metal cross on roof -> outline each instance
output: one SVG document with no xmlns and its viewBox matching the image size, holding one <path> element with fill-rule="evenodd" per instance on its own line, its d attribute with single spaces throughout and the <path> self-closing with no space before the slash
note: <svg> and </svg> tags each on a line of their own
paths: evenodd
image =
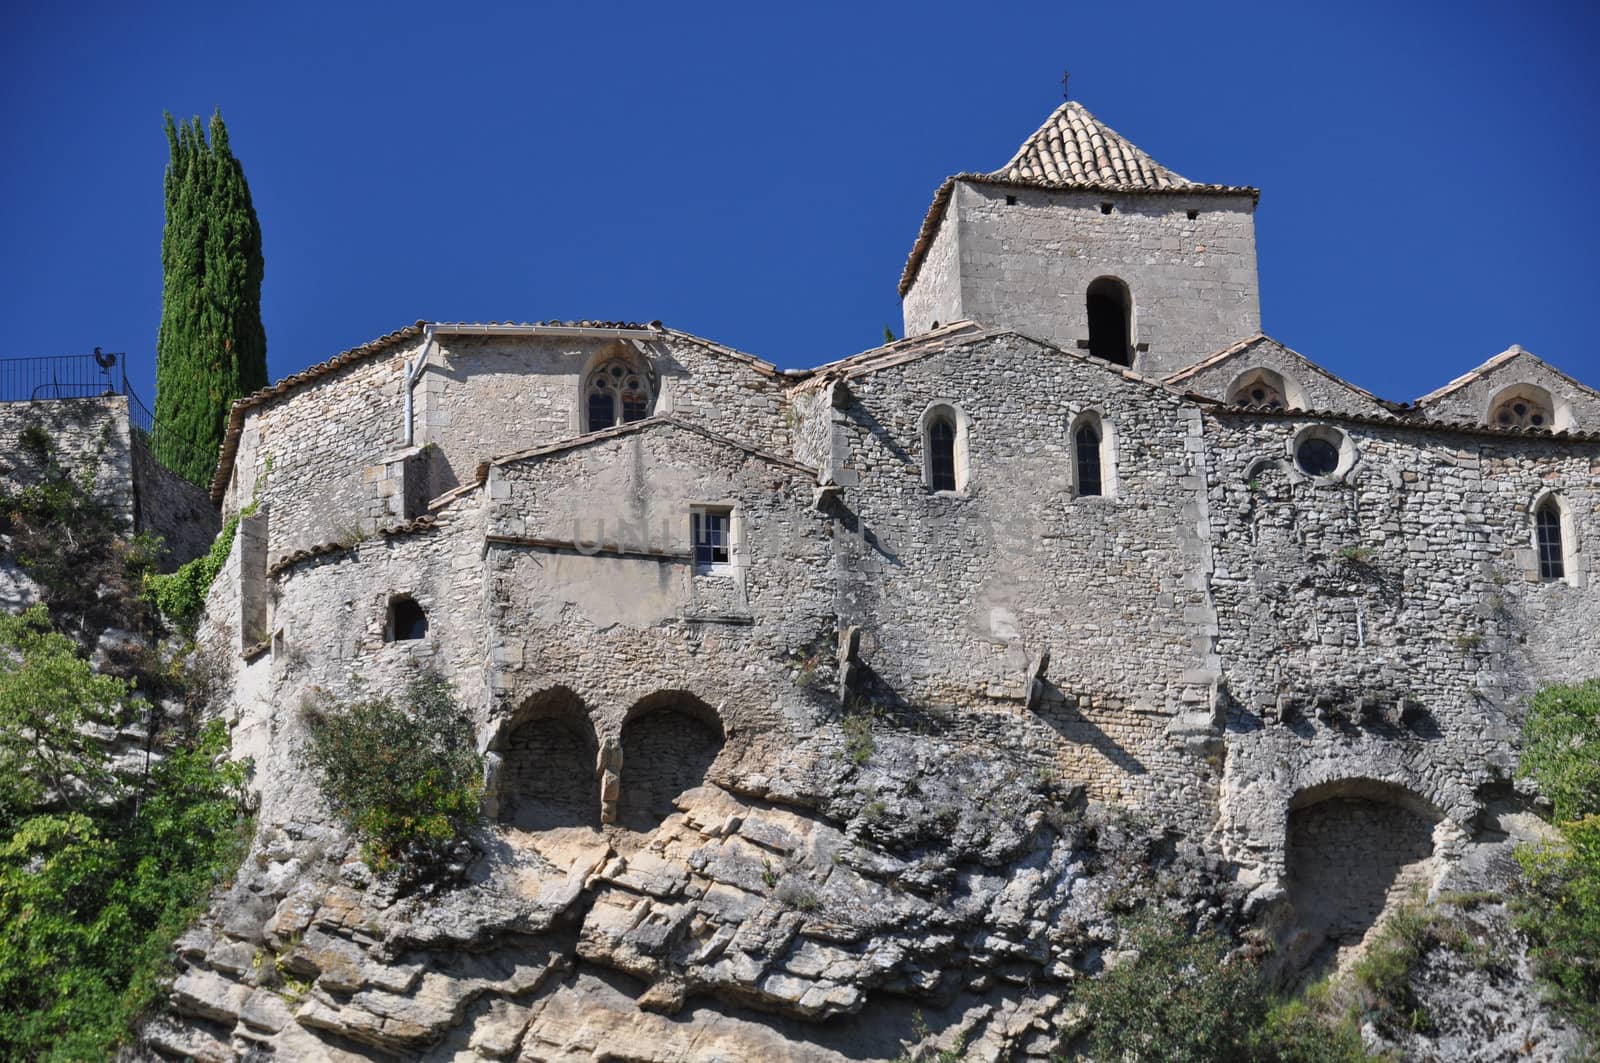
<svg viewBox="0 0 1600 1063">
<path fill-rule="evenodd" d="M 1068 89 L 1068 83 L 1070 75 L 1070 71 L 1064 70 L 1062 79 L 1063 93 L 1063 99 L 1070 99 L 1070 95 Z"/>
</svg>

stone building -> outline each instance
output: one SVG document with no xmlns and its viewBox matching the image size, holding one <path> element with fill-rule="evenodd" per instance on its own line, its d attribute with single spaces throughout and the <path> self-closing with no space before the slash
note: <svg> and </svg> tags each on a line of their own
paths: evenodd
<svg viewBox="0 0 1600 1063">
<path fill-rule="evenodd" d="M 514 840 L 584 828 L 625 858 L 660 860 L 649 839 L 706 780 L 779 804 L 797 799 L 796 749 L 853 713 L 935 728 L 945 741 L 1084 786 L 1086 795 L 1208 843 L 1261 898 L 1285 898 L 1306 914 L 1294 946 L 1305 954 L 1358 937 L 1397 892 L 1434 878 L 1482 827 L 1496 794 L 1508 791 L 1523 698 L 1541 684 L 1600 674 L 1600 592 L 1591 577 L 1600 530 L 1600 394 L 1515 347 L 1410 404 L 1377 398 L 1261 332 L 1254 236 L 1255 188 L 1188 181 L 1068 101 L 998 171 L 955 175 L 939 186 L 901 277 L 906 339 L 807 370 L 794 371 L 656 322 L 416 323 L 344 352 L 234 404 L 211 496 L 226 516 L 254 503 L 208 606 L 207 638 L 235 662 L 234 750 L 254 758 L 265 828 L 323 817 L 292 755 L 296 706 L 309 688 L 398 682 L 420 663 L 451 677 L 480 728 L 492 816 Z M 811 1017 L 861 1010 L 849 978 L 789 974 L 795 993 L 724 973 L 687 945 L 684 981 Z M 325 998 L 299 1024 L 385 1045 L 382 1017 L 351 1018 Z M 594 907 L 579 944 L 605 932 L 605 905 Z M 194 979 L 225 969 L 195 958 Z"/>
</svg>

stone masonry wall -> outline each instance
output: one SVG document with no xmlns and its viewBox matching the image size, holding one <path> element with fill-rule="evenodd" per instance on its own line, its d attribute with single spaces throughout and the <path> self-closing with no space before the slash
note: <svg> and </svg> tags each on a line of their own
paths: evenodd
<svg viewBox="0 0 1600 1063">
<path fill-rule="evenodd" d="M 206 552 L 220 529 L 221 518 L 206 492 L 169 470 L 153 457 L 141 439 L 135 434 L 131 449 L 135 509 L 137 527 L 161 537 L 168 552 L 165 565 L 172 569 Z"/>
<path fill-rule="evenodd" d="M 1224 401 L 1229 400 L 1229 389 L 1238 378 L 1255 368 L 1265 368 L 1280 374 L 1291 387 L 1285 398 L 1288 406 L 1317 411 L 1330 411 L 1373 416 L 1386 416 L 1391 412 L 1372 397 L 1333 377 L 1271 339 L 1264 338 L 1252 344 L 1236 357 L 1227 359 L 1175 382 L 1174 387 Z"/>
<path fill-rule="evenodd" d="M 1485 423 L 1491 401 L 1503 390 L 1515 384 L 1528 383 L 1544 388 L 1556 399 L 1558 407 L 1565 405 L 1571 424 L 1564 424 L 1558 416 L 1556 427 L 1592 432 L 1600 429 L 1600 397 L 1586 388 L 1573 386 L 1572 382 L 1551 367 L 1524 353 L 1510 359 L 1463 386 L 1428 404 L 1426 410 L 1429 416 L 1439 420 L 1480 424 Z"/>
<path fill-rule="evenodd" d="M 1248 196 L 1146 195 L 1056 191 L 958 184 L 952 206 L 959 229 L 961 316 L 991 326 L 1009 328 L 1072 351 L 1088 336 L 1085 297 L 1089 283 L 1101 275 L 1117 276 L 1130 287 L 1134 305 L 1132 342 L 1148 344 L 1149 351 L 1135 356 L 1134 368 L 1152 377 L 1171 373 L 1260 330 L 1260 318 L 1252 204 Z M 1114 204 L 1111 214 L 1100 213 L 1105 202 Z"/>
<path fill-rule="evenodd" d="M 1587 575 L 1600 513 L 1600 443 L 1545 438 L 1424 432 L 1414 428 L 1331 422 L 1354 445 L 1355 463 L 1337 477 L 1312 480 L 1295 469 L 1290 448 L 1305 418 L 1219 413 L 1206 417 L 1215 569 L 1213 581 L 1229 714 L 1225 834 L 1238 849 L 1281 860 L 1286 803 L 1299 791 L 1340 778 L 1366 778 L 1405 787 L 1460 824 L 1474 814 L 1476 786 L 1510 774 L 1522 699 L 1539 685 L 1600 673 L 1600 644 L 1592 618 L 1600 613 L 1600 592 Z M 1541 582 L 1531 558 L 1531 505 L 1541 490 L 1559 488 L 1571 508 L 1578 541 L 1569 545 L 1569 580 Z"/>
<path fill-rule="evenodd" d="M 1000 335 L 851 379 L 847 465 L 860 484 L 844 491 L 837 606 L 844 622 L 862 625 L 864 663 L 898 700 L 960 716 L 972 708 L 1023 713 L 1006 727 L 1059 757 L 1064 776 L 1087 783 L 1096 795 L 1140 805 L 1159 799 L 1182 815 L 1202 816 L 1210 798 L 1196 765 L 1167 735 L 1181 713 L 1207 709 L 1212 663 L 1199 508 L 1198 425 L 1176 397 L 1092 359 L 1059 352 L 1014 335 Z M 970 479 L 960 494 L 933 493 L 924 485 L 921 423 L 925 409 L 935 402 L 953 403 L 966 416 Z M 1069 428 L 1080 411 L 1099 411 L 1116 454 L 1113 497 L 1073 498 Z M 1026 672 L 1043 650 L 1051 654 L 1045 693 L 1036 712 L 1024 712 Z"/>
<path fill-rule="evenodd" d="M 955 196 L 946 205 L 938 229 L 921 262 L 911 287 L 902 299 L 904 337 L 909 338 L 928 331 L 937 323 L 948 324 L 963 318 L 961 258 L 959 252 L 959 225 Z"/>
</svg>

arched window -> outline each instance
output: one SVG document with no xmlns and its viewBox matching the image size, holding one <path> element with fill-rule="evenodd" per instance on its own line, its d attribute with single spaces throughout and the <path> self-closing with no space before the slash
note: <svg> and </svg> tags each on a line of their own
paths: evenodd
<svg viewBox="0 0 1600 1063">
<path fill-rule="evenodd" d="M 1123 366 L 1132 366 L 1131 324 L 1132 312 L 1131 293 L 1125 283 L 1114 277 L 1099 277 L 1088 286 L 1086 302 L 1089 333 L 1089 351 L 1093 355 Z"/>
<path fill-rule="evenodd" d="M 400 595 L 390 598 L 385 634 L 387 641 L 409 641 L 426 639 L 428 631 L 428 618 L 422 607 L 410 595 Z"/>
<path fill-rule="evenodd" d="M 586 430 L 592 432 L 618 424 L 634 422 L 649 416 L 653 398 L 646 375 L 637 367 L 625 359 L 616 358 L 600 364 L 589 376 L 585 391 Z"/>
<path fill-rule="evenodd" d="M 1101 496 L 1103 489 L 1100 450 L 1102 439 L 1098 428 L 1095 424 L 1086 422 L 1079 426 L 1074 435 L 1077 481 L 1077 495 L 1082 496 Z"/>
<path fill-rule="evenodd" d="M 1513 428 L 1553 429 L 1558 427 L 1556 413 L 1550 393 L 1543 388 L 1528 384 L 1519 384 L 1500 391 L 1490 402 L 1488 422 L 1492 427 Z"/>
<path fill-rule="evenodd" d="M 1560 580 L 1565 578 L 1565 564 L 1561 508 L 1555 496 L 1551 495 L 1543 499 L 1535 508 L 1534 519 L 1535 540 L 1540 578 L 1546 580 Z"/>
<path fill-rule="evenodd" d="M 1232 404 L 1277 410 L 1301 406 L 1298 395 L 1298 389 L 1280 374 L 1272 370 L 1260 367 L 1243 372 L 1229 387 L 1227 401 Z"/>
<path fill-rule="evenodd" d="M 1114 448 L 1110 429 L 1095 411 L 1084 411 L 1073 423 L 1070 430 L 1073 467 L 1074 497 L 1110 496 L 1114 494 Z"/>
<path fill-rule="evenodd" d="M 930 490 L 937 492 L 958 492 L 965 489 L 967 478 L 967 450 L 965 418 L 958 409 L 948 404 L 935 404 L 926 411 L 923 418 L 924 474 L 926 484 Z"/>
</svg>

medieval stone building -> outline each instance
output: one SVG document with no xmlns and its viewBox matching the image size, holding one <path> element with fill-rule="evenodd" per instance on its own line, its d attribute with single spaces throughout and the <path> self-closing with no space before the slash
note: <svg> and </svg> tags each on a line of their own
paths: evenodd
<svg viewBox="0 0 1600 1063">
<path fill-rule="evenodd" d="M 562 1059 L 616 986 L 595 981 L 583 1006 L 533 1005 L 513 973 L 484 974 L 430 1026 L 392 1002 L 426 998 L 415 976 L 364 974 L 358 923 L 335 933 L 285 861 L 325 814 L 292 754 L 299 701 L 310 688 L 399 683 L 420 664 L 445 673 L 473 712 L 489 762 L 489 808 L 510 853 L 486 878 L 540 912 L 589 890 L 576 955 L 655 986 L 622 1026 L 708 995 L 819 1023 L 861 1013 L 874 992 L 917 993 L 917 943 L 888 958 L 800 907 L 771 959 L 747 941 L 773 854 L 793 852 L 751 827 L 827 801 L 805 790 L 803 760 L 842 743 L 840 717 L 900 722 L 1002 767 L 1083 786 L 1085 795 L 1208 846 L 1259 899 L 1297 905 L 1301 954 L 1360 937 L 1391 897 L 1459 859 L 1508 784 L 1523 697 L 1541 684 L 1600 673 L 1600 590 L 1590 578 L 1600 534 L 1600 395 L 1515 346 L 1415 402 L 1391 402 L 1350 384 L 1260 331 L 1252 188 L 1186 180 L 1068 101 L 997 171 L 951 176 L 937 190 L 901 278 L 906 339 L 798 372 L 656 322 L 414 323 L 236 402 L 211 495 L 226 517 L 254 503 L 208 606 L 207 636 L 235 666 L 234 751 L 254 758 L 271 883 L 214 937 L 190 941 L 178 998 L 210 1033 L 310 1054 L 324 1035 L 405 1049 L 466 1021 L 480 1054 Z M 293 1015 L 245 1008 L 250 975 L 231 957 L 241 942 L 294 942 L 321 933 L 314 994 Z M 639 1041 L 663 1058 L 758 1058 L 774 1043 L 833 1059 L 793 1028 L 745 1020 L 722 1057 L 672 1047 L 678 1028 L 638 1026 Z M 1062 957 L 1033 952 L 1027 918 L 990 915 L 987 947 L 1046 981 Z M 1024 1016 L 993 1035 L 1005 1051 L 1024 1051 L 1039 1008 L 1016 994 L 992 1013 Z M 823 907 L 855 872 L 837 854 L 812 875 Z M 961 992 L 1002 993 L 993 970 Z M 1041 874 L 1013 868 L 995 891 Z M 986 801 L 981 778 L 956 804 Z"/>
</svg>

